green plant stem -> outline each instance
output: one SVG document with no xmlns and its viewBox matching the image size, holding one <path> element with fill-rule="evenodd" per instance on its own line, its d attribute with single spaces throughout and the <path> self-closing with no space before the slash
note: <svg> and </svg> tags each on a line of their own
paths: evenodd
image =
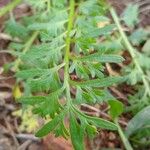
<svg viewBox="0 0 150 150">
<path fill-rule="evenodd" d="M 69 83 L 69 77 L 70 79 L 69 74 L 69 58 L 70 52 L 71 40 L 70 33 L 73 27 L 73 23 L 75 8 L 75 2 L 74 0 L 70 0 L 70 9 L 69 18 L 67 30 L 66 45 L 66 50 L 64 58 L 65 65 L 64 74 L 64 84 L 66 88 L 66 97 L 68 106 L 70 106 L 71 102 L 70 88 Z"/>
<path fill-rule="evenodd" d="M 118 132 L 123 143 L 126 149 L 127 150 L 133 150 L 133 149 L 130 144 L 127 138 L 123 132 L 118 122 L 118 119 L 115 119 L 114 121 L 118 128 Z"/>
<path fill-rule="evenodd" d="M 114 9 L 112 8 L 110 8 L 110 12 L 117 26 L 121 36 L 123 40 L 126 47 L 131 55 L 131 56 L 136 67 L 139 71 L 139 72 L 141 75 L 143 83 L 145 87 L 145 91 L 144 95 L 148 94 L 150 97 L 150 88 L 146 79 L 144 72 L 141 67 L 136 57 L 137 57 L 136 52 L 136 51 L 130 43 L 124 31 L 123 30 L 119 21 L 119 18 L 116 13 Z"/>
<path fill-rule="evenodd" d="M 0 17 L 4 16 L 4 15 L 15 8 L 21 1 L 22 0 L 13 0 L 13 2 L 11 2 L 11 3 L 7 5 L 3 8 L 0 9 Z"/>
<path fill-rule="evenodd" d="M 47 0 L 47 10 L 49 13 L 51 6 L 51 0 Z"/>
<path fill-rule="evenodd" d="M 34 32 L 30 39 L 26 42 L 25 47 L 22 52 L 22 54 L 24 54 L 29 50 L 32 45 L 34 41 L 37 37 L 39 33 L 39 31 L 35 31 L 37 32 Z M 15 62 L 15 64 L 13 68 L 14 71 L 17 71 L 21 62 L 21 60 L 19 57 Z"/>
</svg>

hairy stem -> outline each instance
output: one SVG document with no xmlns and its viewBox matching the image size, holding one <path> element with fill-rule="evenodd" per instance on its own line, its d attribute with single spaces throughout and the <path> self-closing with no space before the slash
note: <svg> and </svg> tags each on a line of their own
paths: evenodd
<svg viewBox="0 0 150 150">
<path fill-rule="evenodd" d="M 118 132 L 123 143 L 126 149 L 127 150 L 133 150 L 133 149 L 130 144 L 128 140 L 122 130 L 118 122 L 118 119 L 115 119 L 114 121 L 118 128 Z"/>
<path fill-rule="evenodd" d="M 34 41 L 37 37 L 39 33 L 37 30 L 36 32 L 34 32 L 30 39 L 26 42 L 25 47 L 22 52 L 24 54 L 29 50 L 32 45 Z M 19 57 L 15 62 L 15 66 L 13 68 L 14 71 L 17 71 L 19 66 L 21 62 L 21 60 Z"/>
<path fill-rule="evenodd" d="M 150 97 L 150 88 L 147 81 L 144 73 L 136 57 L 137 57 L 136 52 L 136 51 L 130 43 L 126 35 L 123 30 L 119 21 L 119 18 L 116 13 L 114 9 L 112 8 L 111 7 L 110 12 L 117 26 L 121 36 L 123 40 L 126 47 L 131 55 L 131 56 L 136 67 L 139 71 L 139 72 L 141 75 L 143 83 L 145 87 L 145 94 L 144 92 L 145 96 L 147 93 Z"/>
<path fill-rule="evenodd" d="M 66 45 L 66 50 L 64 60 L 65 64 L 64 75 L 64 84 L 66 88 L 66 97 L 68 105 L 70 105 L 71 101 L 70 89 L 69 82 L 69 56 L 70 52 L 71 40 L 70 33 L 73 27 L 73 22 L 75 7 L 75 2 L 74 0 L 70 0 L 70 9 L 69 18 L 67 30 Z"/>
<path fill-rule="evenodd" d="M 15 8 L 21 1 L 22 0 L 13 0 L 13 2 L 11 2 L 11 3 L 7 5 L 3 8 L 0 9 L 0 17 L 1 17 L 7 13 Z"/>
</svg>

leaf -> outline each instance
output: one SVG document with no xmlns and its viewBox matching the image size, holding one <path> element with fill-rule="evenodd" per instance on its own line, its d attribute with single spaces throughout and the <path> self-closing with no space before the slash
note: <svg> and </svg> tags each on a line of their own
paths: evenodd
<svg viewBox="0 0 150 150">
<path fill-rule="evenodd" d="M 46 21 L 33 23 L 28 26 L 28 29 L 31 30 L 38 30 L 47 31 L 50 35 L 55 36 L 56 36 L 60 33 L 65 29 L 64 24 L 68 22 L 68 12 L 67 14 L 66 10 L 60 10 L 58 11 L 53 11 L 50 17 L 46 23 Z"/>
<path fill-rule="evenodd" d="M 134 85 L 139 81 L 141 81 L 141 73 L 139 73 L 139 72 L 136 68 L 132 69 L 134 68 L 126 68 L 126 70 L 128 74 L 125 78 L 126 78 L 127 83 L 132 84 L 130 85 Z"/>
<path fill-rule="evenodd" d="M 39 59 L 46 58 L 44 57 L 50 58 L 54 57 L 56 53 L 60 53 L 60 50 L 64 48 L 64 45 L 60 46 L 56 48 L 53 46 L 52 47 L 52 43 L 50 44 L 44 44 L 46 43 L 36 46 L 32 47 L 32 49 L 25 54 L 22 55 L 21 58 L 22 59 L 25 61 L 29 61 L 34 63 L 35 59 Z"/>
<path fill-rule="evenodd" d="M 87 116 L 86 118 L 88 119 L 88 122 L 94 124 L 94 125 L 103 129 L 113 130 L 117 130 L 117 126 L 113 123 L 111 122 L 100 118 Z"/>
<path fill-rule="evenodd" d="M 142 67 L 148 69 L 146 70 L 150 69 L 150 56 L 149 58 L 146 54 L 142 54 L 142 53 L 137 56 L 140 56 L 136 59 L 140 62 L 139 63 Z"/>
<path fill-rule="evenodd" d="M 138 9 L 138 5 L 129 4 L 127 8 L 125 10 L 122 15 L 122 19 L 123 19 L 127 26 L 131 27 L 135 27 L 134 26 L 138 21 L 138 12 L 139 14 Z"/>
<path fill-rule="evenodd" d="M 107 25 L 101 28 L 96 28 L 90 29 L 90 32 L 89 30 L 86 34 L 85 32 L 86 37 L 98 38 L 99 36 L 103 36 L 108 35 L 112 33 L 116 27 L 116 25 L 112 24 L 108 25 Z"/>
<path fill-rule="evenodd" d="M 84 150 L 84 141 L 83 143 L 84 139 L 84 129 L 78 124 L 76 119 L 73 113 L 70 113 L 70 131 L 72 143 L 74 147 L 75 150 Z"/>
<path fill-rule="evenodd" d="M 81 116 L 82 116 L 87 119 L 87 121 L 93 125 L 96 125 L 94 126 L 98 127 L 110 130 L 117 130 L 117 126 L 113 123 L 109 121 L 96 117 L 94 117 L 88 116 L 84 114 L 80 111 L 74 107 L 73 107 L 76 112 Z"/>
<path fill-rule="evenodd" d="M 90 1 L 92 0 L 88 0 L 84 2 L 80 5 L 79 9 L 79 13 L 80 12 L 86 15 L 92 15 L 97 14 L 97 16 L 100 12 L 100 6 L 97 5 L 97 0 L 94 0 Z"/>
<path fill-rule="evenodd" d="M 130 35 L 130 37 L 129 38 L 133 44 L 133 45 L 137 45 L 137 46 L 145 40 L 147 39 L 148 34 L 144 29 L 140 28 L 136 30 Z"/>
<path fill-rule="evenodd" d="M 78 82 L 74 81 L 70 81 L 73 86 L 88 87 L 88 86 L 95 87 L 107 87 L 116 83 L 119 83 L 124 81 L 122 77 L 107 77 L 105 78 L 99 79 L 95 79 L 86 81 L 82 81 Z"/>
<path fill-rule="evenodd" d="M 109 91 L 110 90 L 105 89 L 103 90 L 97 89 L 93 89 L 94 94 L 93 92 L 93 94 L 96 96 L 97 100 L 98 103 L 105 102 L 107 102 L 111 99 L 115 99 L 111 94 Z M 90 92 L 90 91 L 89 90 L 89 92 Z"/>
<path fill-rule="evenodd" d="M 28 29 L 33 30 L 45 30 L 45 29 L 49 31 L 50 32 L 51 31 L 53 33 L 52 36 L 53 34 L 56 35 L 60 27 L 61 29 L 63 24 L 64 25 L 67 21 L 68 20 L 63 20 L 58 22 L 53 23 L 55 22 L 41 23 L 35 23 L 29 26 Z"/>
<path fill-rule="evenodd" d="M 109 100 L 108 102 L 110 106 L 110 114 L 113 119 L 113 120 L 118 117 L 118 116 L 122 114 L 123 110 L 123 105 L 120 101 L 116 100 Z"/>
<path fill-rule="evenodd" d="M 23 104 L 34 105 L 35 104 L 39 104 L 46 101 L 47 99 L 47 97 L 45 96 L 33 96 L 31 97 L 21 97 L 20 100 Z"/>
<path fill-rule="evenodd" d="M 94 138 L 94 137 L 97 132 L 97 128 L 95 126 L 91 125 L 88 124 L 86 127 L 87 134 L 89 137 L 90 138 Z"/>
<path fill-rule="evenodd" d="M 16 74 L 17 77 L 24 79 L 35 78 L 36 77 L 37 78 L 41 78 L 43 76 L 47 76 L 55 72 L 56 71 L 57 71 L 65 65 L 64 63 L 61 64 L 55 67 L 47 69 L 35 68 L 28 69 L 20 71 L 19 70 Z"/>
<path fill-rule="evenodd" d="M 66 115 L 66 110 L 62 111 L 64 112 L 60 112 L 62 113 L 58 115 L 53 119 L 47 123 L 39 130 L 37 132 L 35 135 L 38 137 L 42 137 L 46 135 L 52 131 L 56 128 L 57 128 L 58 125 L 61 120 L 62 122 L 62 118 L 63 120 L 65 113 Z"/>
<path fill-rule="evenodd" d="M 143 53 L 144 51 L 149 57 L 150 55 L 150 49 L 149 51 L 150 47 L 150 39 L 148 39 L 144 45 L 142 49 Z"/>
<path fill-rule="evenodd" d="M 77 90 L 76 93 L 76 97 L 77 101 L 82 102 L 82 90 L 79 86 L 75 89 Z"/>
<path fill-rule="evenodd" d="M 53 132 L 55 132 L 55 136 L 58 137 L 58 136 L 62 136 L 66 139 L 68 139 L 69 135 L 70 135 L 68 129 L 65 127 L 64 122 L 63 122 L 59 123 L 59 124 L 58 128 Z"/>
<path fill-rule="evenodd" d="M 133 134 L 141 128 L 147 125 L 150 125 L 150 106 L 148 106 L 146 107 L 136 114 L 129 122 L 126 130 L 126 134 L 128 137 Z"/>
<path fill-rule="evenodd" d="M 22 78 L 23 79 L 27 79 L 36 77 L 40 77 L 44 75 L 45 74 L 49 74 L 50 73 L 50 69 L 39 69 L 41 68 L 37 69 L 35 69 L 31 68 L 33 69 L 23 70 L 16 73 L 16 76 Z"/>
<path fill-rule="evenodd" d="M 10 20 L 6 23 L 6 29 L 5 29 L 7 33 L 8 33 L 14 37 L 18 37 L 23 38 L 27 37 L 28 33 L 28 32 L 27 28 L 20 24 L 21 23 L 16 22 L 13 20 L 14 21 Z"/>
<path fill-rule="evenodd" d="M 90 62 L 95 61 L 105 63 L 122 63 L 120 62 L 124 61 L 123 57 L 116 55 L 112 55 L 108 54 L 110 55 L 104 55 L 103 53 L 103 55 L 99 53 L 95 53 L 87 56 L 79 57 L 76 59 L 84 62 L 85 61 L 92 61 Z"/>
</svg>

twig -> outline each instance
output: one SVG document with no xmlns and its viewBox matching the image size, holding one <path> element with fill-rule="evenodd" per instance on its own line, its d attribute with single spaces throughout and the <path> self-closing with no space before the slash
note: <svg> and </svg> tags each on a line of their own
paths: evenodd
<svg viewBox="0 0 150 150">
<path fill-rule="evenodd" d="M 129 102 L 128 101 L 127 97 L 114 87 L 110 87 L 110 89 L 113 93 L 117 95 L 118 97 L 119 98 L 125 101 L 125 102 Z"/>
<path fill-rule="evenodd" d="M 0 86 L 0 88 L 7 87 L 5 88 L 13 89 L 13 86 L 9 84 L 5 83 L 1 83 Z"/>
<path fill-rule="evenodd" d="M 8 77 L 0 77 L 0 80 L 4 80 L 3 81 L 5 80 L 12 79 L 14 78 L 14 76 L 10 76 Z"/>
<path fill-rule="evenodd" d="M 16 138 L 14 132 L 11 127 L 9 123 L 6 119 L 5 117 L 4 120 L 8 130 L 9 130 L 10 134 L 12 137 L 17 148 L 19 145 L 19 143 Z"/>
<path fill-rule="evenodd" d="M 18 150 L 26 150 L 28 147 L 32 142 L 33 141 L 28 140 L 26 141 L 21 145 L 16 149 Z"/>
<path fill-rule="evenodd" d="M 106 67 L 108 71 L 109 74 L 114 76 L 118 76 L 120 74 L 118 72 L 114 71 L 111 67 L 109 63 L 106 63 Z"/>
<path fill-rule="evenodd" d="M 9 50 L 0 50 L 0 54 L 3 53 L 11 54 L 11 51 Z"/>
<path fill-rule="evenodd" d="M 15 137 L 20 140 L 30 140 L 36 142 L 41 142 L 41 139 L 40 139 L 36 137 L 32 134 L 15 134 Z"/>
</svg>

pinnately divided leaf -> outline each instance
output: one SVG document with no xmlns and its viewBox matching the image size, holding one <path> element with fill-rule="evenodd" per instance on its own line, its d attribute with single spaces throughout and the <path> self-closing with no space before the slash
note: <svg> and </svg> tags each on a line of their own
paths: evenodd
<svg viewBox="0 0 150 150">
<path fill-rule="evenodd" d="M 80 82 L 74 81 L 70 81 L 70 82 L 73 86 L 88 87 L 88 86 L 93 87 L 107 87 L 116 83 L 123 82 L 123 78 L 121 77 L 105 77 L 107 78 L 100 79 L 96 79 L 85 81 L 78 81 Z"/>
<path fill-rule="evenodd" d="M 74 107 L 73 109 L 75 109 L 73 110 L 77 112 L 75 113 L 77 113 L 81 116 L 87 119 L 87 122 L 91 123 L 98 127 L 105 129 L 113 130 L 117 130 L 117 126 L 113 123 L 103 119 L 95 117 L 88 116 L 79 111 L 78 109 Z"/>
<path fill-rule="evenodd" d="M 92 54 L 88 56 L 85 56 L 77 58 L 77 60 L 84 61 L 82 62 L 87 61 L 95 61 L 103 63 L 120 63 L 124 60 L 121 56 L 115 55 L 109 55 L 111 54 L 107 55 L 105 54 L 101 55 L 100 53 L 94 53 L 96 54 Z"/>
</svg>

